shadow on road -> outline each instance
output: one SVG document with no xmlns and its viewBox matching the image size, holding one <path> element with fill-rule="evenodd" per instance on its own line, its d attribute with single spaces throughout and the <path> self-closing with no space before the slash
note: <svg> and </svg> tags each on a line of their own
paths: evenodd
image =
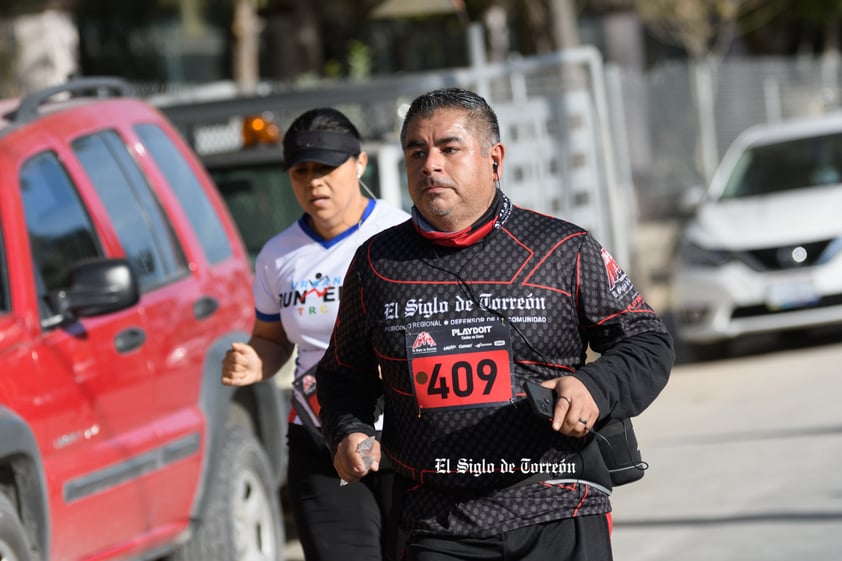
<svg viewBox="0 0 842 561">
<path fill-rule="evenodd" d="M 669 310 L 660 315 L 674 337 L 676 353 L 676 364 L 688 364 L 764 355 L 780 352 L 837 344 L 842 340 L 842 324 L 838 325 L 778 332 L 769 334 L 745 336 L 734 340 L 703 346 L 689 345 L 681 341 L 676 335 L 674 316 Z"/>
<path fill-rule="evenodd" d="M 726 440 L 721 433 L 697 434 L 690 436 L 683 435 L 674 439 L 664 439 L 660 441 L 661 445 L 672 447 L 707 445 L 722 445 L 725 439 L 730 445 L 739 442 L 755 442 L 765 440 L 772 440 L 776 441 L 789 438 L 798 439 L 803 439 L 807 437 L 826 436 L 837 436 L 842 434 L 842 425 L 837 426 L 803 427 L 788 429 L 759 430 L 753 431 L 729 432 Z"/>
<path fill-rule="evenodd" d="M 643 528 L 664 527 L 694 526 L 731 525 L 737 523 L 747 524 L 762 523 L 809 523 L 835 521 L 842 521 L 842 512 L 779 512 L 775 513 L 764 513 L 711 517 L 692 517 L 661 519 L 655 518 L 647 519 L 614 521 L 615 528 L 630 528 L 639 527 Z"/>
</svg>

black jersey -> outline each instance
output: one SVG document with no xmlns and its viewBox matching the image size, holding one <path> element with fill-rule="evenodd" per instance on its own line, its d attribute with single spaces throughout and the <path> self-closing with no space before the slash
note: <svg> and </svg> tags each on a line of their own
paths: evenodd
<svg viewBox="0 0 842 561">
<path fill-rule="evenodd" d="M 347 274 L 334 336 L 317 372 L 324 431 L 333 449 L 349 432 L 372 432 L 374 404 L 381 393 L 386 400 L 382 448 L 399 474 L 413 482 L 403 500 L 403 522 L 409 530 L 441 534 L 486 536 L 541 522 L 577 515 L 608 512 L 610 483 L 592 438 L 570 438 L 551 430 L 549 421 L 534 416 L 524 397 L 523 383 L 574 375 L 586 385 L 600 408 L 600 421 L 638 415 L 665 386 L 673 358 L 671 340 L 663 324 L 610 255 L 587 231 L 563 220 L 515 207 L 480 241 L 464 248 L 434 245 L 407 222 L 375 235 L 359 248 Z M 601 358 L 586 364 L 589 345 Z"/>
</svg>

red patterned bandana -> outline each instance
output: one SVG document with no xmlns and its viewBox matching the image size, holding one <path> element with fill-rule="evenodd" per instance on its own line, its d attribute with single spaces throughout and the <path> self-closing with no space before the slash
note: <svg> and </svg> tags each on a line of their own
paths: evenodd
<svg viewBox="0 0 842 561">
<path fill-rule="evenodd" d="M 472 225 L 462 230 L 455 232 L 443 232 L 435 229 L 421 214 L 414 205 L 411 210 L 413 225 L 420 235 L 437 245 L 448 247 L 467 247 L 474 244 L 495 229 L 499 229 L 509 217 L 512 207 L 510 200 L 501 191 L 497 190 L 493 201 L 488 210 Z"/>
</svg>

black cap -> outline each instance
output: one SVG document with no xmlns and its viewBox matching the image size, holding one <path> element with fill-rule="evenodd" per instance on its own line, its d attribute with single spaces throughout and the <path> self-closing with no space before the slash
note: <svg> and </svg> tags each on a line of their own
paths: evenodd
<svg viewBox="0 0 842 561">
<path fill-rule="evenodd" d="M 284 154 L 284 164 L 286 169 L 303 162 L 314 162 L 333 167 L 337 167 L 343 164 L 349 157 L 358 155 L 361 151 L 360 141 L 354 136 L 344 132 L 314 130 L 297 132 L 286 135 L 283 142 Z"/>
</svg>

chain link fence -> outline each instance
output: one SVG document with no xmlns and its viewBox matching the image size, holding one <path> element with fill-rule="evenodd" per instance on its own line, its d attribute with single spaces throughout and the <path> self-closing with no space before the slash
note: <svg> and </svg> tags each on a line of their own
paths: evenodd
<svg viewBox="0 0 842 561">
<path fill-rule="evenodd" d="M 695 78 L 697 69 L 685 61 L 664 62 L 644 73 L 618 67 L 619 80 L 609 83 L 609 95 L 620 99 L 624 109 L 630 158 L 639 205 L 640 217 L 644 220 L 666 218 L 674 215 L 682 193 L 689 186 L 706 184 L 710 170 L 705 165 L 706 153 L 716 163 L 740 132 L 755 124 L 823 114 L 840 108 L 840 60 L 833 58 L 733 58 L 710 66 L 710 91 L 705 92 L 704 85 Z M 700 111 L 700 105 L 708 109 Z"/>
</svg>

